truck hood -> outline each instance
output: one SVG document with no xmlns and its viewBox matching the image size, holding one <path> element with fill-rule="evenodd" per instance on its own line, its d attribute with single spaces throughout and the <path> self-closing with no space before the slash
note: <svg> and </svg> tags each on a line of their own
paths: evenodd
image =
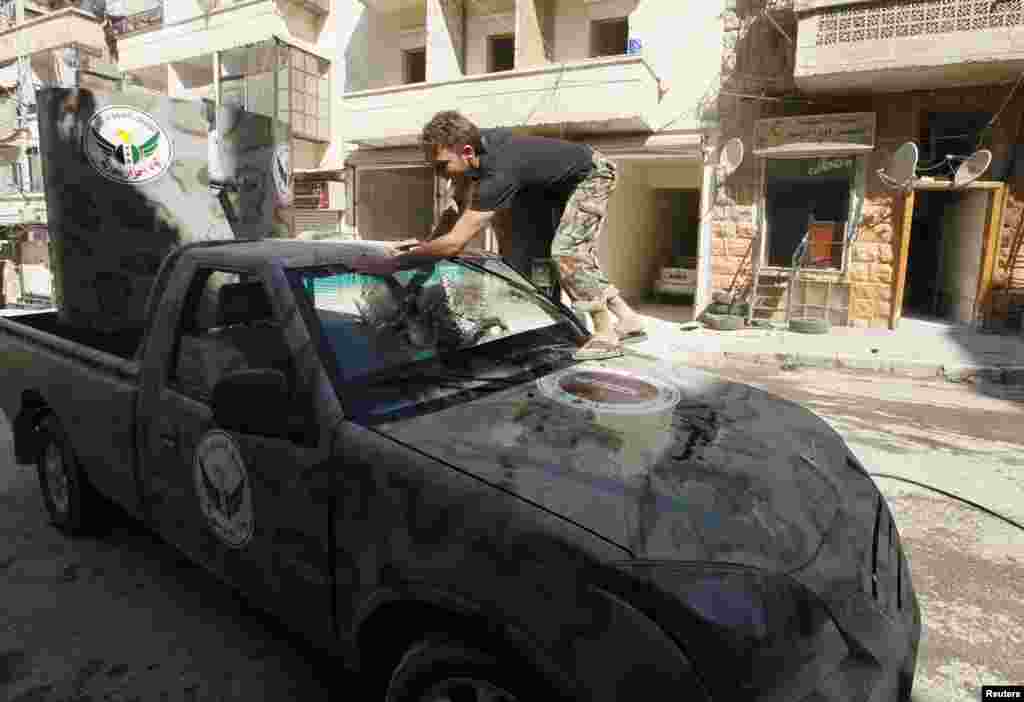
<svg viewBox="0 0 1024 702">
<path fill-rule="evenodd" d="M 577 523 L 632 552 L 635 558 L 734 563 L 780 572 L 797 570 L 812 561 L 842 505 L 841 486 L 855 476 L 844 441 L 822 420 L 797 405 L 742 384 L 726 382 L 707 373 L 677 368 L 633 354 L 609 361 L 578 364 L 524 384 L 425 415 L 376 425 L 379 431 Z"/>
</svg>

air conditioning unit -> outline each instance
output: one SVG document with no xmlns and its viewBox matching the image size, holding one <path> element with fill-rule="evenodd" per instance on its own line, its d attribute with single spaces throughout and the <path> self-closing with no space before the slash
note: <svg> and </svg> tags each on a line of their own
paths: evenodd
<svg viewBox="0 0 1024 702">
<path fill-rule="evenodd" d="M 307 182 L 295 181 L 294 186 L 294 201 L 296 209 L 345 210 L 345 183 L 333 181 L 319 181 Z"/>
</svg>

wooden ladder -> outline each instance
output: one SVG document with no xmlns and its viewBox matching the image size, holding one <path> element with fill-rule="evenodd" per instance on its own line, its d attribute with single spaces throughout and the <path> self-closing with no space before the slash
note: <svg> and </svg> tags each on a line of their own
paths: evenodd
<svg viewBox="0 0 1024 702">
<path fill-rule="evenodd" d="M 752 264 L 752 278 L 750 290 L 750 302 L 747 312 L 747 325 L 750 325 L 757 312 L 761 311 L 770 313 L 769 317 L 780 311 L 780 307 L 776 304 L 766 304 L 769 300 L 774 303 L 788 297 L 792 275 L 790 271 L 774 270 L 769 274 L 773 282 L 767 283 L 763 282 L 765 275 L 761 269 L 761 242 L 762 232 L 758 231 L 753 243 Z"/>
</svg>

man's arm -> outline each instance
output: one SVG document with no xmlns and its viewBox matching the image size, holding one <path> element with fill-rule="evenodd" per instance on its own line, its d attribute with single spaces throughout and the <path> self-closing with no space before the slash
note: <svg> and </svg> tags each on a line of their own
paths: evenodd
<svg viewBox="0 0 1024 702">
<path fill-rule="evenodd" d="M 488 223 L 495 216 L 493 211 L 486 212 L 467 209 L 462 214 L 450 232 L 413 248 L 408 252 L 397 255 L 395 263 L 398 270 L 413 267 L 456 255 L 462 251 L 465 247 Z"/>
</svg>

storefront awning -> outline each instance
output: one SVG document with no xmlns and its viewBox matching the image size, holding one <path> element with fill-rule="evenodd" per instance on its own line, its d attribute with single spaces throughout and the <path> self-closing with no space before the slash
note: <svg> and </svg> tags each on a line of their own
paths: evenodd
<svg viewBox="0 0 1024 702">
<path fill-rule="evenodd" d="M 662 158 L 667 159 L 703 159 L 703 136 L 698 133 L 667 133 L 663 134 L 609 135 L 582 135 L 578 138 L 610 157 L 621 159 Z M 361 146 L 348 155 L 347 165 L 359 168 L 391 168 L 428 167 L 421 149 L 417 146 L 385 147 Z"/>
<path fill-rule="evenodd" d="M 648 135 L 593 137 L 585 138 L 585 141 L 606 155 L 621 159 L 666 158 L 703 159 L 703 136 L 699 133 L 672 133 Z"/>
<path fill-rule="evenodd" d="M 760 157 L 793 158 L 815 155 L 853 155 L 872 151 L 875 145 L 876 117 L 875 112 L 864 112 L 798 116 L 794 117 L 761 119 L 756 121 L 753 154 Z"/>
<path fill-rule="evenodd" d="M 832 156 L 854 155 L 872 152 L 874 147 L 870 145 L 852 145 L 848 143 L 830 142 L 813 142 L 811 143 L 790 144 L 774 147 L 754 150 L 754 155 L 760 157 L 783 158 L 799 158 L 821 156 L 825 155 Z"/>
<path fill-rule="evenodd" d="M 346 165 L 363 169 L 378 168 L 402 168 L 417 167 L 426 168 L 430 165 L 426 162 L 422 149 L 418 146 L 413 147 L 405 146 L 406 147 L 384 148 L 361 147 L 350 153 L 346 160 Z"/>
</svg>

